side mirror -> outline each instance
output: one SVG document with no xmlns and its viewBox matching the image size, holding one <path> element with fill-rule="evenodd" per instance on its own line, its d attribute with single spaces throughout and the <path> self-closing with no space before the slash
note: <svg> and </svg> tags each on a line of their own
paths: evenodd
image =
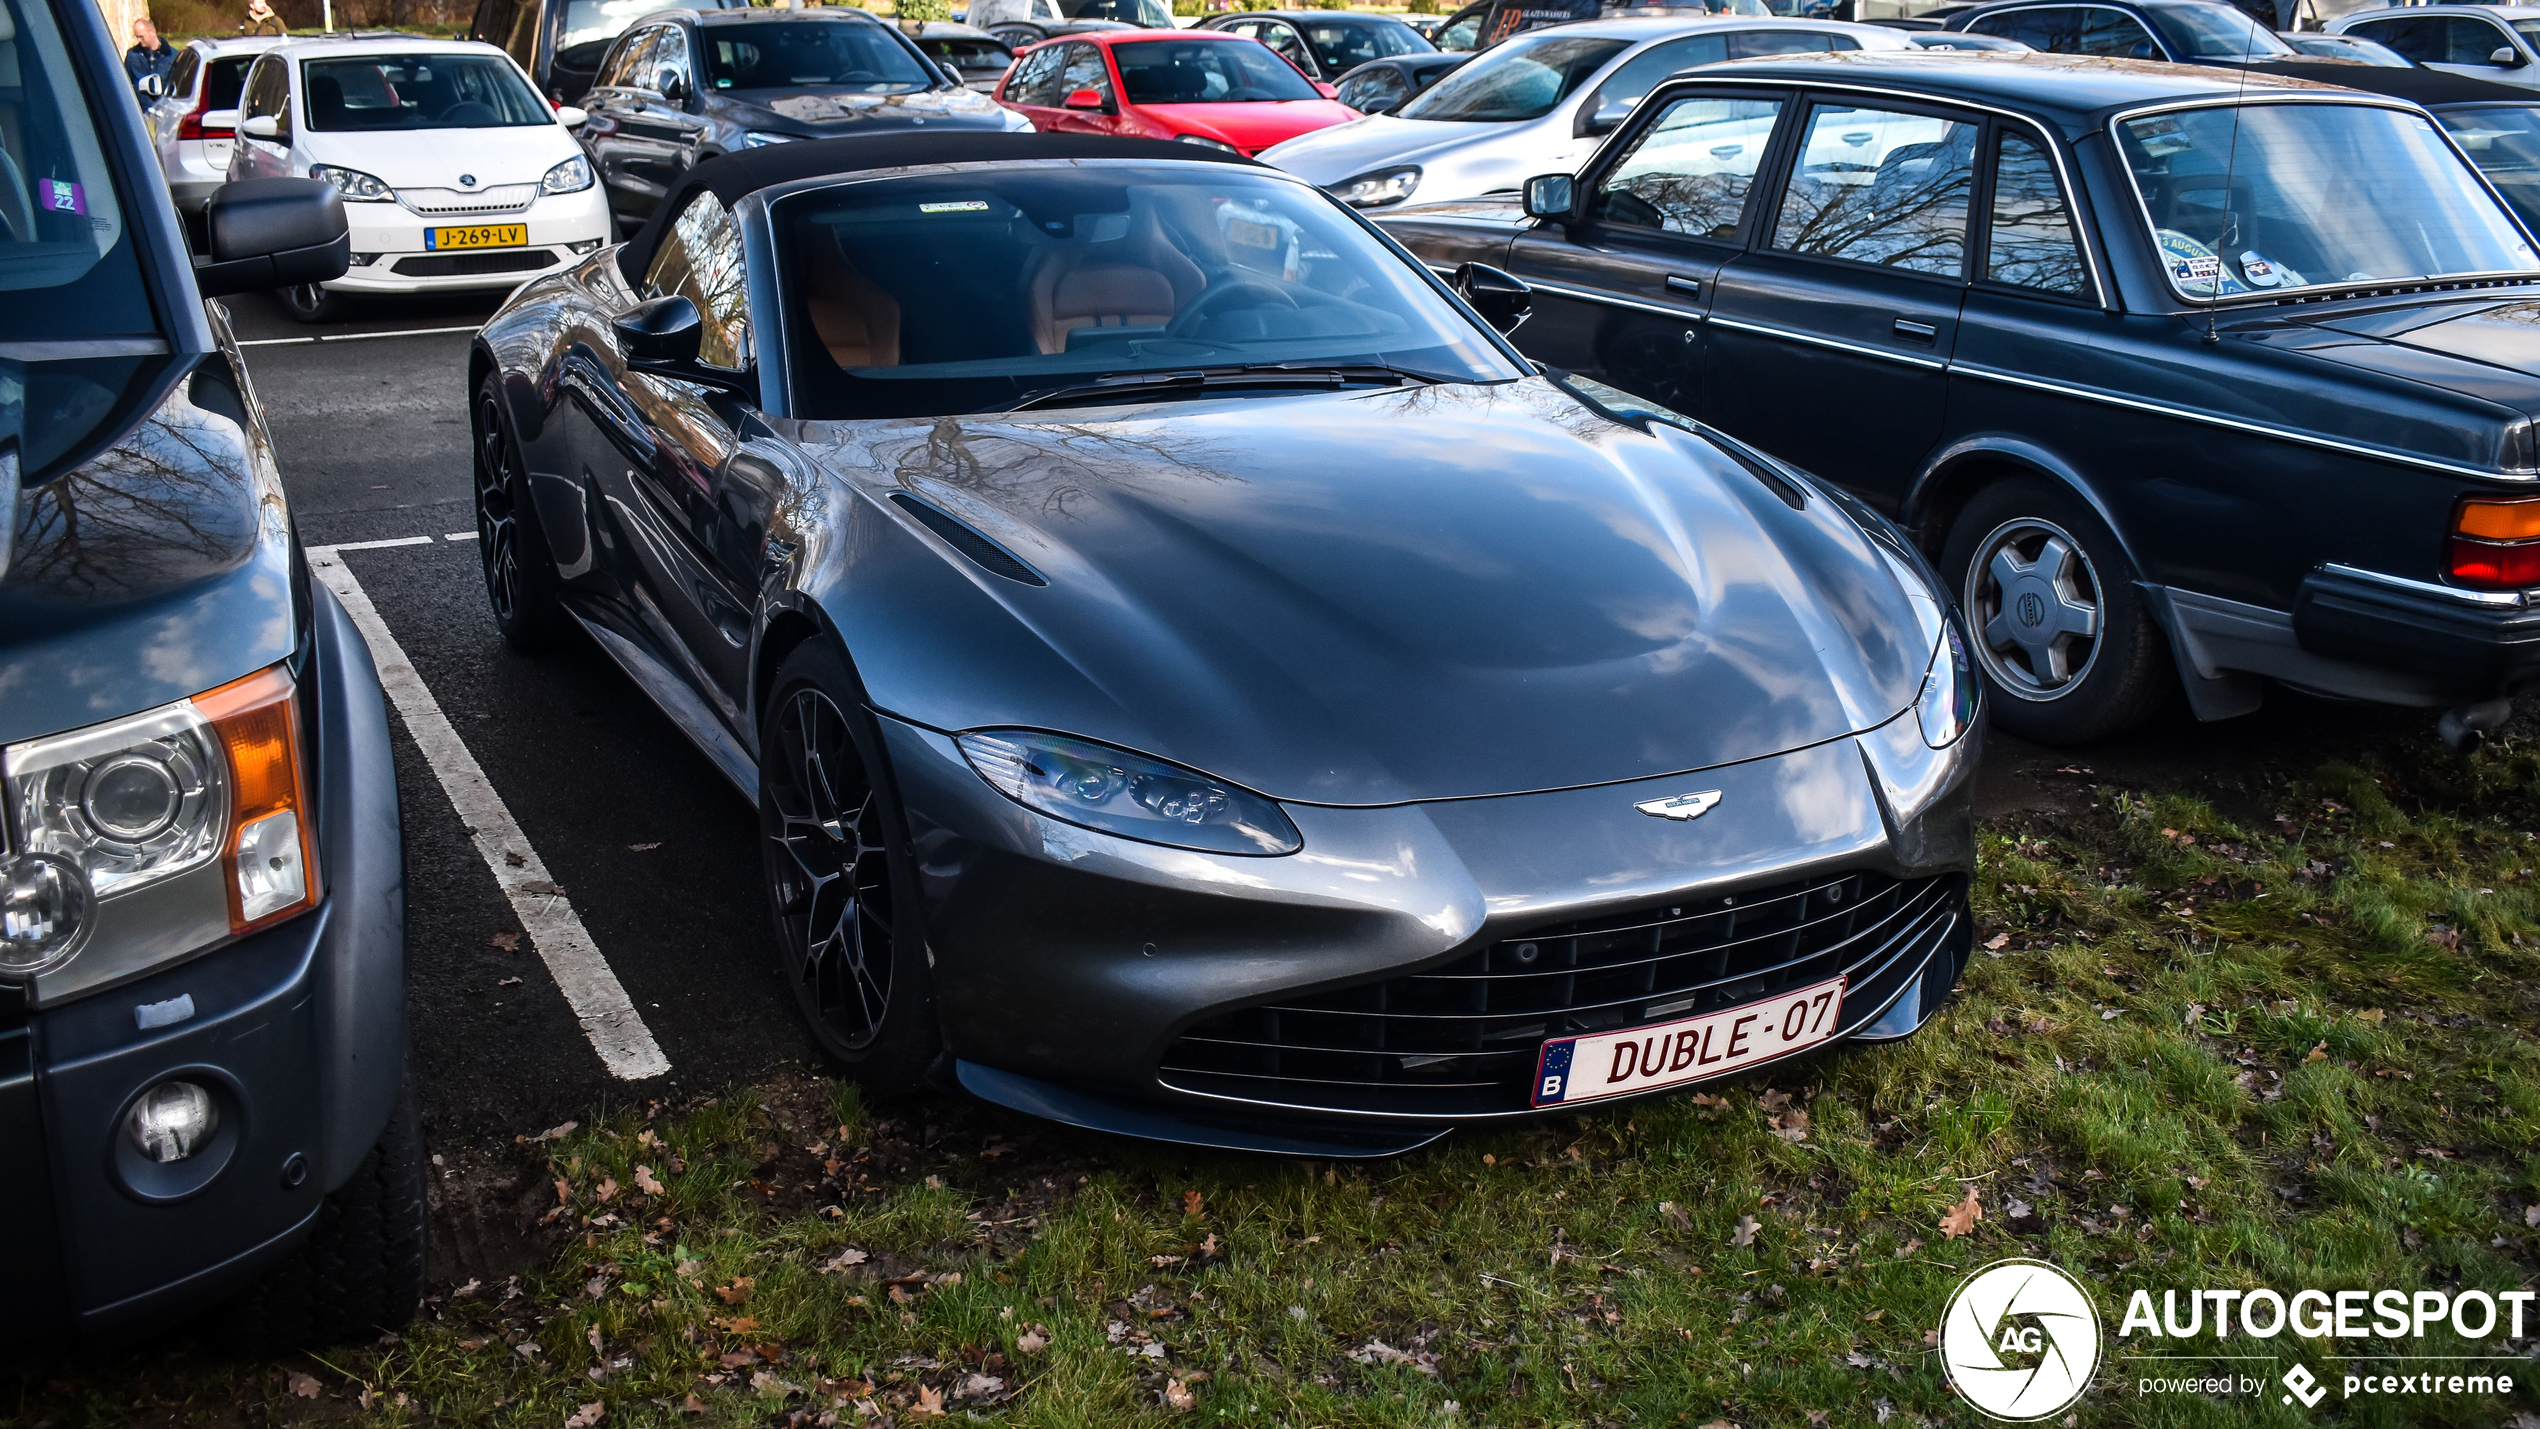
<svg viewBox="0 0 2540 1429">
<path fill-rule="evenodd" d="M 677 69 L 663 68 L 656 77 L 655 90 L 665 101 L 676 103 L 683 101 L 686 96 L 686 86 L 684 78 Z"/>
<path fill-rule="evenodd" d="M 1599 107 L 1588 120 L 1584 132 L 1591 135 L 1607 134 L 1620 127 L 1629 116 L 1635 107 L 1632 101 L 1618 101 L 1607 103 Z"/>
<path fill-rule="evenodd" d="M 163 96 L 165 92 L 165 87 L 161 76 L 154 74 L 142 76 L 136 87 L 137 91 L 144 99 L 155 100 Z"/>
<path fill-rule="evenodd" d="M 751 374 L 709 367 L 698 360 L 702 337 L 702 317 L 691 299 L 674 293 L 642 303 L 614 320 L 611 326 L 628 369 L 727 390 L 756 401 L 756 386 Z"/>
<path fill-rule="evenodd" d="M 273 140 L 279 137 L 279 117 L 272 115 L 258 115 L 246 119 L 239 125 L 239 132 L 250 138 Z"/>
<path fill-rule="evenodd" d="M 1450 286 L 1486 321 L 1503 335 L 1512 333 L 1531 315 L 1531 288 L 1521 280 L 1497 268 L 1470 262 L 1458 266 L 1449 281 Z"/>
<path fill-rule="evenodd" d="M 2506 68 L 2520 68 L 2526 63 L 2524 56 L 2516 49 L 2510 46 L 2504 46 L 2494 50 L 2488 58 L 2488 63 L 2494 66 Z"/>
<path fill-rule="evenodd" d="M 1081 88 L 1068 93 L 1063 100 L 1063 107 L 1072 110 L 1102 110 L 1106 108 L 1105 101 L 1099 91 L 1091 88 Z"/>
<path fill-rule="evenodd" d="M 265 178 L 233 181 L 215 190 L 204 211 L 211 257 L 194 268 L 198 288 L 204 297 L 322 282 L 341 277 L 349 266 L 350 248 L 347 218 L 339 191 L 326 180 L 303 178 Z"/>
<path fill-rule="evenodd" d="M 568 129 L 578 128 L 588 121 L 589 116 L 586 110 L 576 106 L 566 105 L 555 110 L 555 115 L 558 123 Z"/>
<path fill-rule="evenodd" d="M 1337 99 L 1337 88 L 1333 85 L 1320 80 L 1310 81 L 1315 89 L 1324 99 Z"/>
<path fill-rule="evenodd" d="M 1528 217 L 1566 222 L 1573 217 L 1576 194 L 1576 181 L 1572 174 L 1548 174 L 1528 179 L 1523 188 L 1523 208 Z"/>
</svg>

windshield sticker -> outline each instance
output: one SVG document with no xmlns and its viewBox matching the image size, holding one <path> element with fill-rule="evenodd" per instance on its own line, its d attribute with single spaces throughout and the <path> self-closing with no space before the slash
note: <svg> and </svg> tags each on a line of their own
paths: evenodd
<svg viewBox="0 0 2540 1429">
<path fill-rule="evenodd" d="M 2170 229 L 2160 229 L 2156 235 L 2169 274 L 2175 286 L 2196 296 L 2215 297 L 2247 294 L 2251 289 L 2232 273 L 2207 245 L 2183 233 Z"/>
<path fill-rule="evenodd" d="M 2192 150 L 2194 146 L 2177 120 L 2165 118 L 2154 118 L 2130 122 L 2127 127 L 2148 155 L 2158 158 Z"/>
<path fill-rule="evenodd" d="M 1226 235 L 1229 241 L 1245 246 L 1273 251 L 1282 246 L 1283 234 L 1274 226 L 1241 218 L 1229 218 Z"/>
<path fill-rule="evenodd" d="M 980 212 L 989 210 L 991 205 L 983 200 L 929 202 L 918 204 L 920 212 L 929 214 L 967 212 Z"/>
<path fill-rule="evenodd" d="M 2272 264 L 2255 250 L 2242 252 L 2239 261 L 2242 279 L 2251 286 L 2259 288 L 2273 288 L 2284 282 L 2286 278 Z"/>
<path fill-rule="evenodd" d="M 39 205 L 47 211 L 85 216 L 89 212 L 82 187 L 78 182 L 46 178 L 38 182 Z"/>
</svg>

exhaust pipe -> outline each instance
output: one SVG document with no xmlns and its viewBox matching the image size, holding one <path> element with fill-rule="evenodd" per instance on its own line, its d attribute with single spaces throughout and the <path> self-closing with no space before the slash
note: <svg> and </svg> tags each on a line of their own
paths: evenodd
<svg viewBox="0 0 2540 1429">
<path fill-rule="evenodd" d="M 2504 725 L 2513 715 L 2513 699 L 2509 696 L 2500 696 L 2484 701 L 2460 706 L 2445 713 L 2438 722 L 2437 733 L 2454 752 L 2465 754 L 2475 751 L 2484 743 L 2488 733 Z"/>
</svg>

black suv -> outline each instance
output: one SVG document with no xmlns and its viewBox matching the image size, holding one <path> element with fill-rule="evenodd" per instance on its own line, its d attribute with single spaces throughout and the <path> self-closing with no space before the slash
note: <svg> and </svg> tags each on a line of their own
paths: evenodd
<svg viewBox="0 0 2540 1429">
<path fill-rule="evenodd" d="M 382 689 L 364 641 L 334 596 L 310 578 L 258 405 L 221 311 L 202 296 L 323 280 L 343 273 L 350 248 L 340 196 L 321 180 L 269 179 L 227 184 L 206 207 L 210 258 L 194 265 L 100 14 L 87 0 L 0 0 L 12 84 L 0 100 L 0 349 L 0 645 L 0 1216 L 12 1238 L 0 1265 L 0 1355 L 144 1329 L 227 1302 L 216 1328 L 239 1348 L 272 1349 L 371 1333 L 409 1318 L 422 1290 L 423 1154 L 405 1069 L 403 851 Z"/>
<path fill-rule="evenodd" d="M 480 0 L 465 38 L 491 43 L 511 54 L 541 93 L 558 105 L 578 104 L 593 83 L 601 61 L 613 41 L 638 19 L 665 8 L 707 10 L 748 7 L 749 0 Z"/>
</svg>

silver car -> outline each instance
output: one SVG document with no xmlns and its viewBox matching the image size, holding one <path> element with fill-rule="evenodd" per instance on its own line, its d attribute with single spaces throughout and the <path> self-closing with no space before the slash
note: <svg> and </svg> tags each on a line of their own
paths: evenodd
<svg viewBox="0 0 2540 1429">
<path fill-rule="evenodd" d="M 199 210 L 225 181 L 232 153 L 240 94 L 250 65 L 258 55 L 284 41 L 280 35 L 189 40 L 168 73 L 161 93 L 144 111 L 149 134 L 175 203 L 182 212 Z"/>
<path fill-rule="evenodd" d="M 2349 35 L 2376 42 L 2421 65 L 2494 82 L 2540 89 L 2540 7 L 2493 5 L 2413 5 L 2360 11 L 2338 18 L 2326 27 L 2330 34 Z"/>
<path fill-rule="evenodd" d="M 1436 202 L 1514 190 L 1532 175 L 1573 171 L 1656 83 L 1686 67 L 1767 54 L 1911 48 L 1903 33 L 1879 26 L 1770 17 L 1723 17 L 1607 20 L 1562 25 L 1516 36 L 1486 51 L 1393 114 L 1372 116 L 1304 135 L 1263 152 L 1263 160 L 1303 177 L 1357 208 L 1382 208 L 1409 201 Z"/>
</svg>

